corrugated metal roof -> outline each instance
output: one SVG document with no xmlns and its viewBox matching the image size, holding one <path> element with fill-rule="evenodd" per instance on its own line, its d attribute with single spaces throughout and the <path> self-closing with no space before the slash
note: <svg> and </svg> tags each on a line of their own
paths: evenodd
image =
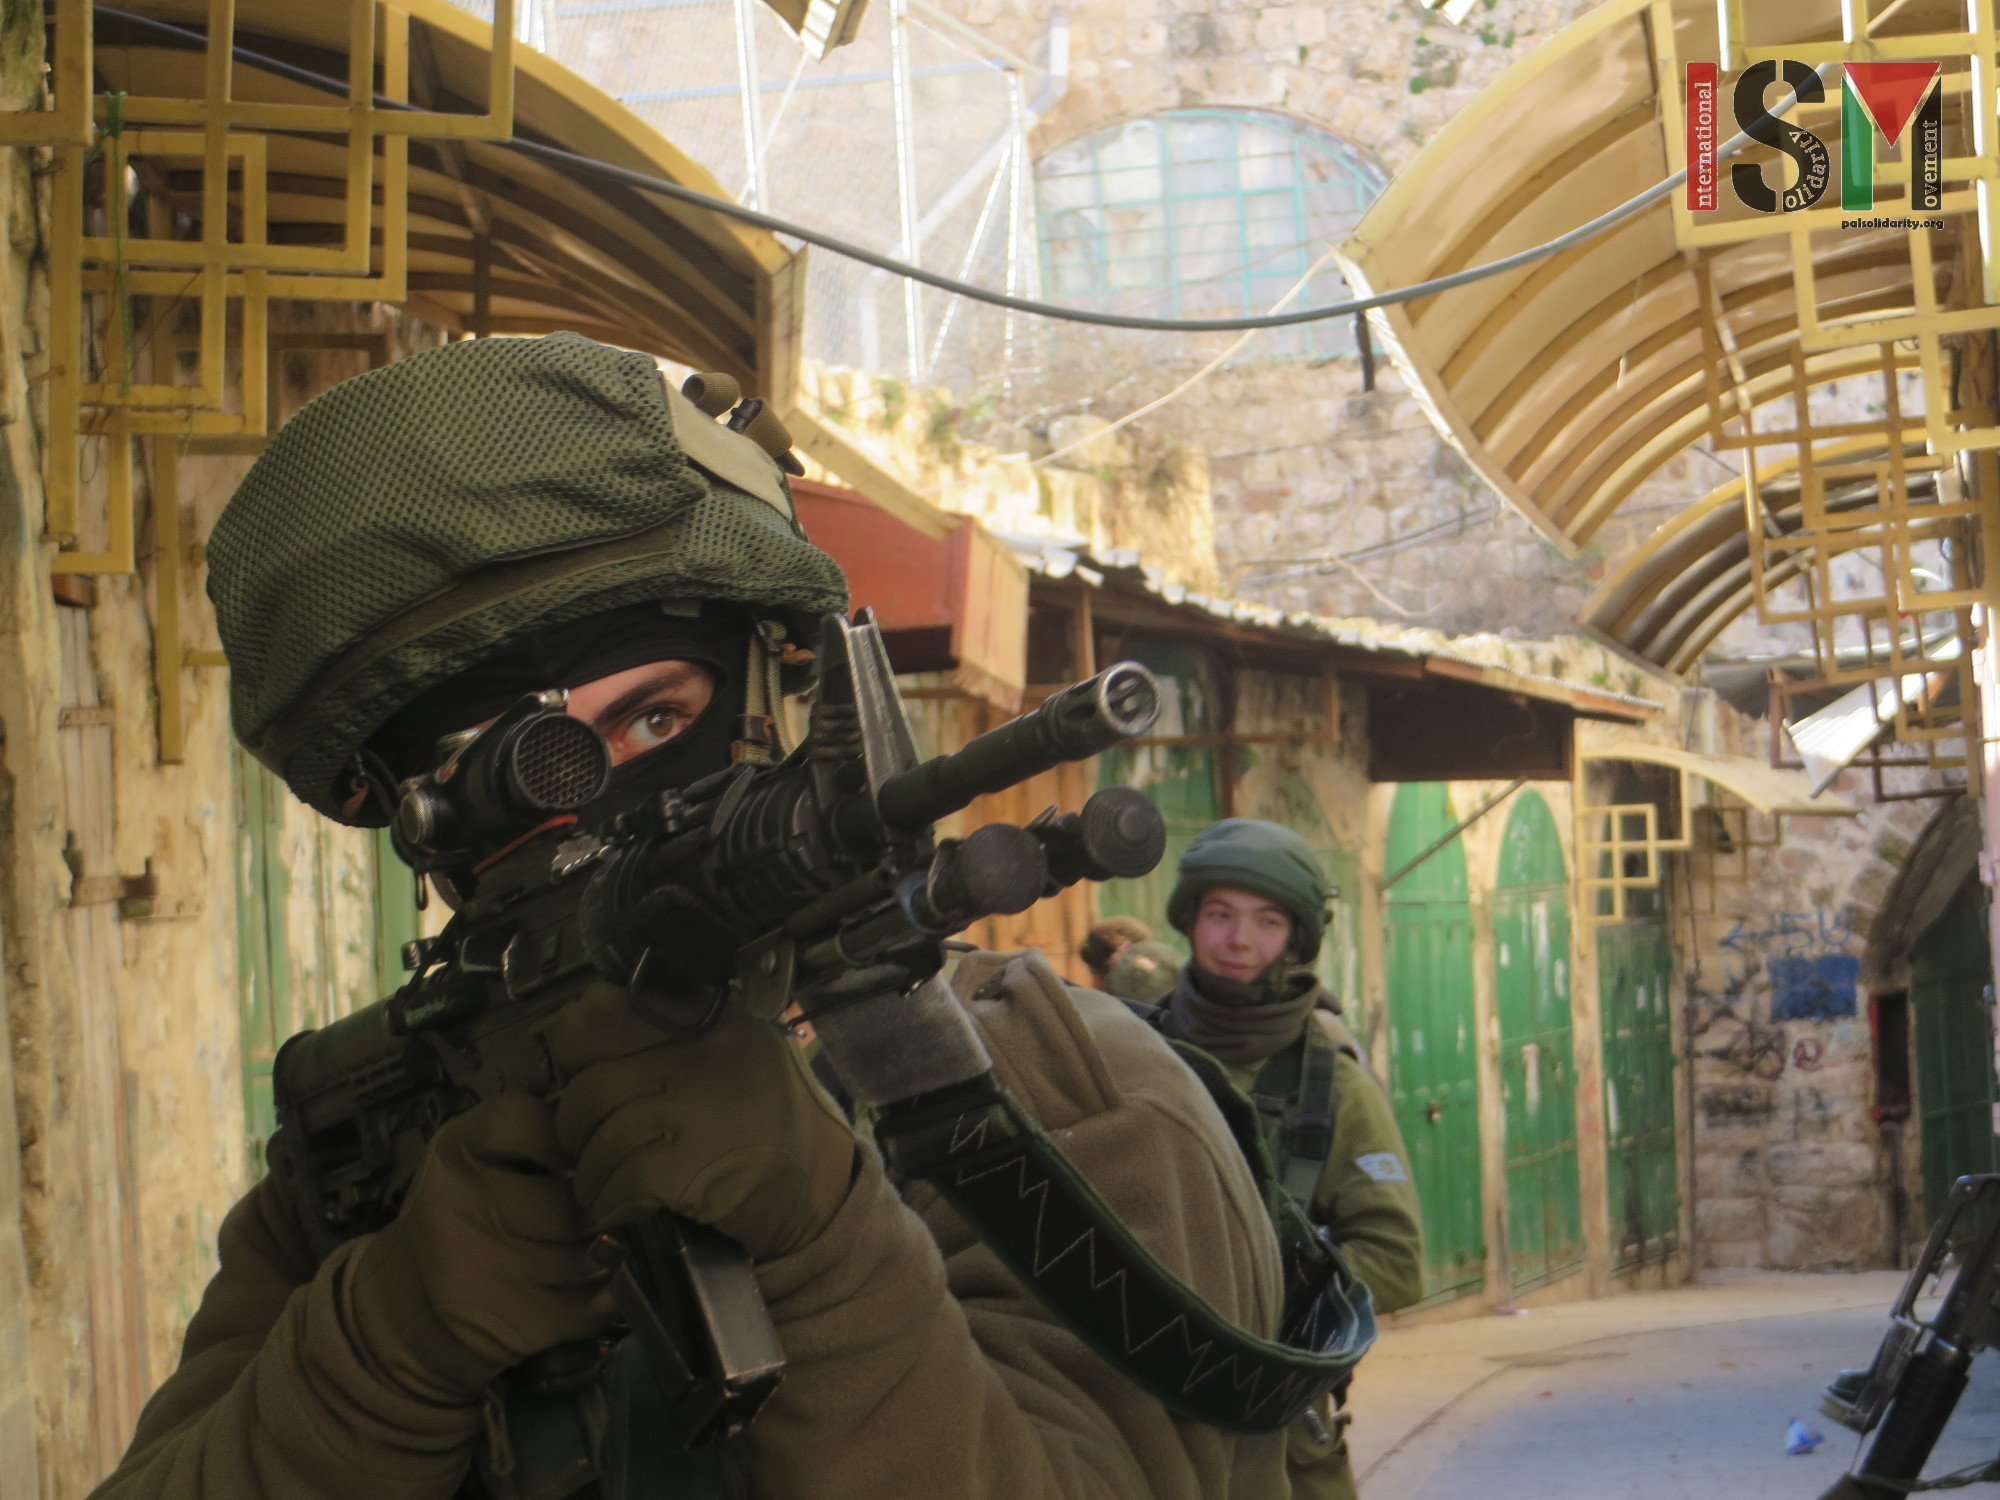
<svg viewBox="0 0 2000 1500">
<path fill-rule="evenodd" d="M 1521 669 L 1504 659 L 1511 644 L 1494 637 L 1453 638 L 1435 630 L 1397 625 L 1363 617 L 1331 617 L 1207 595 L 1168 580 L 1159 568 L 1144 564 L 1136 552 L 1123 550 L 1095 553 L 1085 546 L 1065 545 L 1045 537 L 1001 536 L 1031 571 L 1055 580 L 1075 576 L 1099 588 L 1140 591 L 1168 605 L 1236 625 L 1267 631 L 1280 640 L 1306 645 L 1318 644 L 1376 653 L 1424 663 L 1439 674 L 1570 705 L 1582 711 L 1636 721 L 1656 717 L 1663 705 L 1651 699 Z"/>
</svg>

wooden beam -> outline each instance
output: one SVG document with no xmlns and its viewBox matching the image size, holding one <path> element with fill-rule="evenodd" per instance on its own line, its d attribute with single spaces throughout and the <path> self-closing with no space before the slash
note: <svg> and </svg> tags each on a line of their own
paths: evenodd
<svg viewBox="0 0 2000 1500">
<path fill-rule="evenodd" d="M 955 528 L 958 519 L 925 498 L 837 429 L 801 406 L 783 416 L 799 450 L 838 476 L 874 504 L 933 540 L 941 539 Z"/>
</svg>

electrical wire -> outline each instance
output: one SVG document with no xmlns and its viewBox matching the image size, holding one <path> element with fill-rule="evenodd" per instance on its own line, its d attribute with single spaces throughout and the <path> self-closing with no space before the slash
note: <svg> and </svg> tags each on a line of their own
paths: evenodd
<svg viewBox="0 0 2000 1500">
<path fill-rule="evenodd" d="M 1092 311 L 1008 294 L 925 269 L 782 218 L 664 179 L 517 136 L 491 143 L 560 168 L 648 192 L 810 244 L 830 252 L 943 291 L 1017 312 L 1063 321 L 1130 330 L 1188 333 L 1252 331 L 1295 326 L 1354 314 L 1428 297 L 1539 262 L 1602 234 L 1670 195 L 1687 180 L 1684 168 L 1623 203 L 1556 238 L 1505 257 L 1443 276 L 1363 297 L 1284 312 L 1230 318 L 1170 319 Z M 239 47 L 231 49 L 236 62 L 315 89 L 345 96 L 348 83 Z M 205 52 L 208 39 L 200 33 L 105 6 L 94 6 L 94 12 L 140 34 Z M 1718 146 L 1714 158 L 1719 161 L 1755 143 L 1747 130 Z M 376 108 L 413 112 L 417 106 L 375 95 Z M 1766 119 L 1782 118 L 1799 100 L 1795 92 L 1767 113 Z"/>
</svg>

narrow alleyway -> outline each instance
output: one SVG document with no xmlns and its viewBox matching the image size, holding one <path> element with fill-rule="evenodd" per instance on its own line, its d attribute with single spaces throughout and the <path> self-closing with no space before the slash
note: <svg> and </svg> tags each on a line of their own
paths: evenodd
<svg viewBox="0 0 2000 1500">
<path fill-rule="evenodd" d="M 1366 1500 L 1710 1500 L 1714 1497 L 1814 1500 L 1848 1464 L 1857 1440 L 1818 1414 L 1819 1392 L 1837 1369 L 1862 1364 L 1874 1351 L 1900 1278 L 1897 1274 L 1815 1275 L 1748 1273 L 1694 1287 L 1387 1332 L 1357 1381 L 1354 1452 Z M 2000 1447 L 2000 1360 L 1983 1358 L 1930 1472 L 1934 1475 L 1990 1458 Z M 1783 1452 L 1787 1421 L 1795 1416 L 1828 1438 L 1815 1454 L 1793 1457 Z"/>
</svg>

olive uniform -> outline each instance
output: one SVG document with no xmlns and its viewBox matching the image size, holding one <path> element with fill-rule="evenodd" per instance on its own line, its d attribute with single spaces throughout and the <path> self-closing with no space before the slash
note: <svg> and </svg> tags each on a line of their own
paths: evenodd
<svg viewBox="0 0 2000 1500">
<path fill-rule="evenodd" d="M 1277 902 L 1293 916 L 1293 942 L 1260 985 L 1237 985 L 1188 965 L 1155 1016 L 1162 1032 L 1210 1051 L 1257 1106 L 1275 1170 L 1295 1201 L 1327 1232 L 1382 1313 L 1411 1305 L 1423 1296 L 1421 1210 L 1387 1091 L 1367 1066 L 1362 1047 L 1338 1017 L 1338 1002 L 1303 966 L 1316 956 L 1326 919 L 1328 890 L 1310 846 L 1292 830 L 1260 820 L 1230 819 L 1203 830 L 1184 855 L 1168 912 L 1176 927 L 1189 932 L 1202 893 L 1221 888 L 1246 890 Z M 1296 1424 L 1288 1437 L 1288 1466 L 1295 1500 L 1349 1500 L 1357 1493 L 1344 1434 L 1345 1416 L 1327 1411 L 1318 1422 Z"/>
</svg>

